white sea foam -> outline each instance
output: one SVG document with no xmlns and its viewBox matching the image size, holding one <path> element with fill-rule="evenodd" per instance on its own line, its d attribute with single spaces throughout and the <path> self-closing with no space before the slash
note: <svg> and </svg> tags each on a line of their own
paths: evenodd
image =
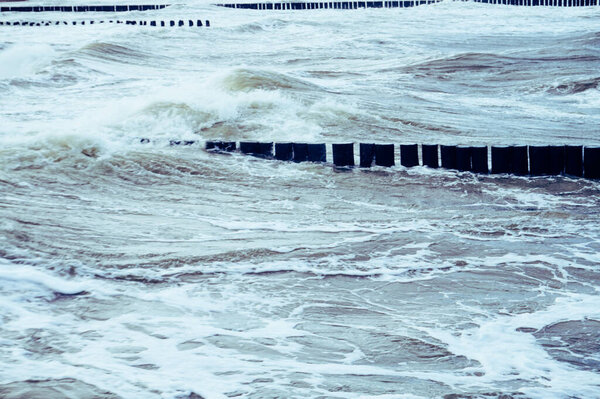
<svg viewBox="0 0 600 399">
<path fill-rule="evenodd" d="M 35 268 L 26 266 L 4 263 L 0 263 L 0 280 L 9 281 L 14 284 L 22 283 L 38 285 L 53 292 L 68 295 L 77 294 L 86 291 L 85 284 L 74 282 L 45 273 Z"/>
<path fill-rule="evenodd" d="M 538 329 L 557 322 L 590 318 L 596 319 L 600 317 L 599 296 L 572 294 L 567 296 L 557 298 L 555 304 L 545 310 L 508 316 L 499 316 L 473 320 L 479 327 L 457 334 L 439 330 L 427 330 L 429 334 L 447 344 L 449 349 L 456 354 L 461 354 L 478 362 L 485 375 L 469 379 L 460 379 L 456 382 L 476 385 L 485 384 L 492 386 L 499 381 L 509 381 L 520 379 L 535 381 L 537 386 L 519 388 L 523 392 L 533 398 L 561 398 L 574 395 L 593 396 L 600 381 L 600 377 L 592 371 L 581 371 L 568 364 L 561 363 L 551 358 L 532 335 L 516 330 L 523 327 Z"/>
<path fill-rule="evenodd" d="M 0 79 L 25 78 L 42 71 L 45 67 L 49 66 L 51 62 L 56 56 L 56 52 L 49 45 L 40 43 L 41 44 L 15 44 L 0 50 Z"/>
</svg>

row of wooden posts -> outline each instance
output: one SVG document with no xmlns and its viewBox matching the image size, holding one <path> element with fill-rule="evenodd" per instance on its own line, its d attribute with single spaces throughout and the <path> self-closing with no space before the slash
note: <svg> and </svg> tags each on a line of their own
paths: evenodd
<svg viewBox="0 0 600 399">
<path fill-rule="evenodd" d="M 432 168 L 442 168 L 484 174 L 500 174 L 505 173 L 524 176 L 565 175 L 598 179 L 600 175 L 600 147 L 593 147 L 574 145 L 527 146 L 523 145 L 507 146 L 470 146 L 414 144 L 400 144 L 399 149 L 399 157 L 400 165 L 407 167 L 424 166 Z M 208 141 L 205 145 L 206 150 L 212 152 L 238 152 L 258 157 L 283 161 L 304 162 L 327 162 L 327 144 L 254 142 L 239 142 L 239 148 L 236 142 L 218 141 Z M 396 165 L 396 145 L 389 144 L 359 143 L 359 167 L 379 166 L 388 167 Z M 335 167 L 355 167 L 355 143 L 344 143 L 330 145 Z M 178 141 L 173 140 L 170 145 L 190 145 L 195 141 Z"/>
<path fill-rule="evenodd" d="M 199 19 L 197 20 L 172 20 L 162 21 L 150 20 L 152 21 L 144 20 L 138 20 L 89 20 L 87 21 L 83 20 L 66 22 L 68 21 L 38 21 L 34 22 L 30 21 L 0 21 L 0 26 L 41 26 L 64 25 L 76 25 L 111 24 L 138 25 L 142 26 L 163 27 L 182 27 L 186 26 L 193 27 L 210 27 L 210 21 L 205 19 L 204 23 Z"/>
<path fill-rule="evenodd" d="M 561 7 L 581 7 L 596 6 L 600 5 L 600 0 L 467 0 L 470 1 L 474 1 L 479 3 L 494 4 L 510 5 L 521 6 L 538 6 Z"/>
<path fill-rule="evenodd" d="M 169 4 L 163 4 L 143 5 L 137 4 L 135 5 L 94 5 L 70 6 L 72 5 L 64 6 L 44 6 L 40 5 L 36 6 L 4 6 L 0 7 L 0 12 L 117 12 L 140 11 L 156 10 L 163 9 L 169 6 Z"/>
<path fill-rule="evenodd" d="M 393 1 L 345 1 L 311 2 L 300 1 L 288 2 L 261 2 L 251 3 L 247 2 L 237 3 L 223 3 L 217 5 L 229 8 L 244 9 L 267 10 L 301 10 L 324 9 L 353 9 L 376 8 L 404 8 L 430 4 L 439 2 L 442 0 L 413 0 Z M 573 7 L 596 6 L 600 4 L 600 0 L 461 0 L 464 1 L 473 1 L 482 3 L 519 6 L 546 6 Z"/>
<path fill-rule="evenodd" d="M 219 6 L 230 8 L 264 10 L 301 10 L 324 9 L 350 9 L 373 8 L 397 8 L 412 7 L 436 3 L 442 0 L 406 0 L 404 1 L 341 1 L 319 2 L 301 2 L 297 1 L 291 2 L 272 2 L 250 3 L 226 3 L 216 4 Z"/>
<path fill-rule="evenodd" d="M 263 2 L 221 3 L 215 5 L 231 8 L 267 10 L 296 10 L 319 9 L 349 9 L 372 8 L 398 8 L 420 6 L 440 2 L 441 0 L 401 0 L 387 1 L 337 1 L 315 2 L 298 1 L 280 2 Z M 169 6 L 169 4 L 135 5 L 92 5 L 70 6 L 0 6 L 0 13 L 7 12 L 119 12 L 138 11 L 159 10 Z M 596 6 L 600 5 L 600 0 L 461 0 L 465 1 L 473 1 L 482 3 L 523 6 L 548 6 L 573 7 Z"/>
</svg>

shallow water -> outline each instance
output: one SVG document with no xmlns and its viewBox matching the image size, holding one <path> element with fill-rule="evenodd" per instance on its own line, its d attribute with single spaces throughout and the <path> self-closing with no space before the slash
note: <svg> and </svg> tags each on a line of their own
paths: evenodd
<svg viewBox="0 0 600 399">
<path fill-rule="evenodd" d="M 600 350 L 598 346 L 600 263 L 599 182 L 590 180 L 489 176 L 405 167 L 339 172 L 326 165 L 284 163 L 234 155 L 207 154 L 200 145 L 169 147 L 169 140 L 233 140 L 487 144 L 600 144 L 600 8 L 561 9 L 513 7 L 451 2 L 410 9 L 281 12 L 222 9 L 205 4 L 179 4 L 160 11 L 112 15 L 92 14 L 84 18 L 210 19 L 212 28 L 163 28 L 132 26 L 0 27 L 0 363 L 0 396 L 7 398 L 303 398 L 591 398 L 600 396 Z M 4 14 L 3 20 L 84 19 L 80 14 Z"/>
</svg>

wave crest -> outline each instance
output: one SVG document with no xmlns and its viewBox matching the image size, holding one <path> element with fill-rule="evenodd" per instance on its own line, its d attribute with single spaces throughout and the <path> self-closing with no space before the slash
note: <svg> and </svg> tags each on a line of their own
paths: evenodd
<svg viewBox="0 0 600 399">
<path fill-rule="evenodd" d="M 312 91 L 316 90 L 320 92 L 320 87 L 316 85 L 303 80 L 279 73 L 261 70 L 237 69 L 224 78 L 223 82 L 224 88 L 230 91 L 243 91 L 260 90 L 271 91 L 275 90 Z"/>
</svg>

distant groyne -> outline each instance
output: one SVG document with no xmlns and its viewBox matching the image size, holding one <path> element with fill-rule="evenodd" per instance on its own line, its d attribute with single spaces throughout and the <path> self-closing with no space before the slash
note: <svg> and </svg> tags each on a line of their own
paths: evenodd
<svg viewBox="0 0 600 399">
<path fill-rule="evenodd" d="M 0 21 L 0 26 L 55 26 L 70 25 L 77 26 L 100 24 L 117 24 L 132 25 L 156 27 L 210 27 L 210 21 L 208 20 L 203 21 L 199 19 L 195 20 L 128 20 L 94 20 L 60 21 L 57 20 L 53 21 L 25 21 L 21 20 L 15 21 Z"/>
<path fill-rule="evenodd" d="M 33 6 L 0 6 L 0 12 L 117 12 L 140 11 L 158 10 L 168 7 L 169 4 L 138 5 L 82 5 L 46 6 L 39 5 Z"/>
<path fill-rule="evenodd" d="M 321 2 L 305 1 L 275 2 L 271 1 L 259 2 L 219 3 L 214 5 L 229 8 L 259 10 L 302 10 L 331 9 L 344 10 L 374 8 L 407 8 L 438 3 L 445 0 L 409 0 L 387 1 L 333 1 Z M 63 5 L 45 6 L 41 5 L 31 6 L 0 6 L 0 12 L 119 12 L 159 10 L 170 6 L 170 4 L 137 4 L 127 5 L 121 4 L 119 5 Z M 552 7 L 587 7 L 600 5 L 600 0 L 452 0 L 456 1 L 468 1 L 498 5 L 523 6 L 533 7 L 537 6 Z"/>
<path fill-rule="evenodd" d="M 406 8 L 438 3 L 444 0 L 405 0 L 403 1 L 350 1 L 316 2 L 266 2 L 252 3 L 248 2 L 236 3 L 221 3 L 216 5 L 223 7 L 241 9 L 266 10 L 303 10 L 326 9 L 339 9 L 344 10 L 353 9 L 376 8 Z M 518 6 L 536 6 L 559 7 L 574 7 L 597 6 L 600 4 L 600 0 L 454 0 L 457 1 L 471 1 L 479 3 Z"/>
<path fill-rule="evenodd" d="M 406 1 L 345 1 L 323 2 L 273 2 L 251 3 L 228 3 L 216 4 L 219 6 L 230 8 L 243 9 L 266 10 L 303 10 L 326 9 L 345 9 L 378 8 L 395 8 L 412 7 L 436 3 L 442 0 L 408 0 Z"/>
</svg>

